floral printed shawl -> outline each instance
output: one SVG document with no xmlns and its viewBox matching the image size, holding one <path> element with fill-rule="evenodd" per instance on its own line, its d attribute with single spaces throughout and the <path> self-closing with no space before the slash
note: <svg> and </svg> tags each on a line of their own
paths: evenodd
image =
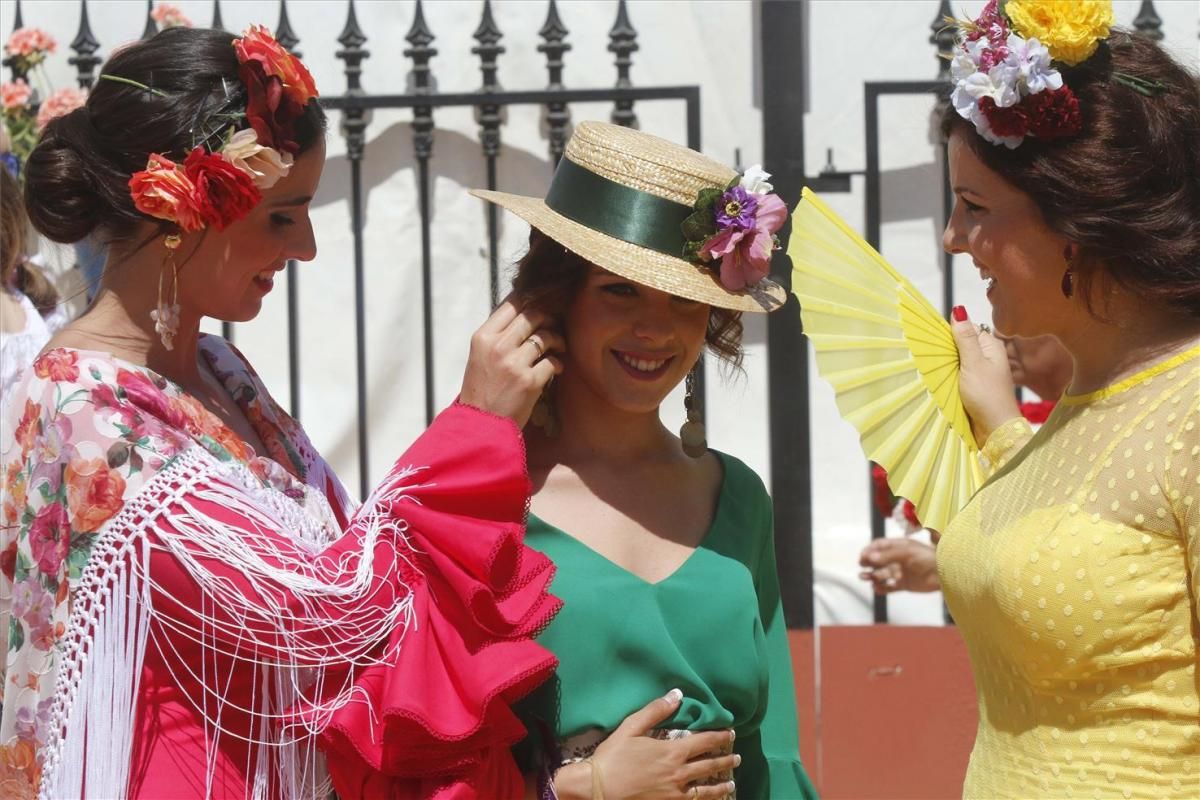
<svg viewBox="0 0 1200 800">
<path fill-rule="evenodd" d="M 294 420 L 277 408 L 244 358 L 221 338 L 204 336 L 200 349 L 212 371 L 222 380 L 266 446 L 272 458 L 262 458 L 196 400 L 161 376 L 103 353 L 59 348 L 44 354 L 6 400 L 0 432 L 0 473 L 3 477 L 0 541 L 0 629 L 7 638 L 0 685 L 0 797 L 26 797 L 40 783 L 41 767 L 33 754 L 46 743 L 60 649 L 70 613 L 70 599 L 102 527 L 157 474 L 195 444 L 220 461 L 245 465 L 265 486 L 278 490 L 336 532 L 352 510 L 345 491 Z"/>
</svg>

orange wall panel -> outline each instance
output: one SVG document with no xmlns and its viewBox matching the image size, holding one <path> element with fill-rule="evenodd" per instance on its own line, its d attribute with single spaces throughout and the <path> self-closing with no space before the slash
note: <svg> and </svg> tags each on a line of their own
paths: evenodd
<svg viewBox="0 0 1200 800">
<path fill-rule="evenodd" d="M 978 719 L 973 682 L 966 651 L 955 627 L 875 626 L 828 626 L 815 631 L 791 631 L 791 641 L 799 709 L 802 757 L 824 800 L 949 800 L 959 797 Z"/>
</svg>

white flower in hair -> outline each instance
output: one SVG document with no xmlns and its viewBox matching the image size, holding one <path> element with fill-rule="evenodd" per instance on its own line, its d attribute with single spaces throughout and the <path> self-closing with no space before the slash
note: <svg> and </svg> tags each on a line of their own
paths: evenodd
<svg viewBox="0 0 1200 800">
<path fill-rule="evenodd" d="M 771 177 L 770 173 L 764 171 L 761 164 L 756 164 L 751 166 L 744 171 L 740 182 L 740 186 L 750 193 L 758 195 L 765 195 L 773 192 L 773 185 L 767 181 Z"/>
<path fill-rule="evenodd" d="M 1062 87 L 1063 81 L 1061 74 L 1051 66 L 1051 57 L 1047 48 L 1035 38 L 1025 40 L 1015 34 L 1010 33 L 1007 40 L 1008 54 L 1004 61 L 1005 65 L 1017 71 L 1019 83 L 1025 88 L 1025 94 L 1037 94 L 1045 90 L 1055 91 Z"/>
<path fill-rule="evenodd" d="M 256 132 L 252 129 L 244 129 L 235 133 L 221 150 L 221 155 L 232 164 L 250 176 L 259 189 L 269 189 L 280 179 L 288 174 L 293 163 L 293 155 L 259 144 Z"/>
</svg>

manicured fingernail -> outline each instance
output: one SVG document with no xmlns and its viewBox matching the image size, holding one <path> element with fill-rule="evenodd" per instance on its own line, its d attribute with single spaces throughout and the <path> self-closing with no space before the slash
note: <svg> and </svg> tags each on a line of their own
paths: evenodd
<svg viewBox="0 0 1200 800">
<path fill-rule="evenodd" d="M 742 762 L 742 757 L 738 754 L 734 754 L 734 763 L 735 767 L 739 766 Z"/>
<path fill-rule="evenodd" d="M 729 793 L 733 793 L 736 789 L 736 785 L 734 781 L 730 781 L 727 783 L 728 791 Z"/>
<path fill-rule="evenodd" d="M 965 321 L 969 318 L 965 307 L 961 305 L 953 306 L 952 313 L 953 320 L 961 322 Z"/>
<path fill-rule="evenodd" d="M 673 705 L 681 701 L 683 697 L 683 693 L 679 688 L 674 688 L 667 693 L 664 698 L 667 702 Z"/>
<path fill-rule="evenodd" d="M 730 731 L 730 740 L 731 742 L 735 740 L 736 738 L 736 731 L 732 729 Z"/>
</svg>

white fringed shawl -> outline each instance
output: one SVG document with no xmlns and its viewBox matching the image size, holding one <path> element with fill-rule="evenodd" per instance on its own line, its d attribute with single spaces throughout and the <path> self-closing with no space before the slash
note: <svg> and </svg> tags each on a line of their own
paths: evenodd
<svg viewBox="0 0 1200 800">
<path fill-rule="evenodd" d="M 399 579 L 401 554 L 388 546 L 393 562 L 380 565 L 376 545 L 404 539 L 406 525 L 381 509 L 405 497 L 415 470 L 396 469 L 354 518 L 358 543 L 336 559 L 319 553 L 342 532 L 306 513 L 299 504 L 259 482 L 245 466 L 218 460 L 199 446 L 192 446 L 154 476 L 101 530 L 73 596 L 72 612 L 59 656 L 51 729 L 43 750 L 42 798 L 75 797 L 115 798 L 126 795 L 137 724 L 139 681 L 148 645 L 169 656 L 177 638 L 233 659 L 240 669 L 252 669 L 259 688 L 249 711 L 257 722 L 253 730 L 234 730 L 225 723 L 224 676 L 203 674 L 208 658 L 176 678 L 204 687 L 204 696 L 191 698 L 205 725 L 210 779 L 216 745 L 222 736 L 242 737 L 257 745 L 258 758 L 247 777 L 252 797 L 327 798 L 331 785 L 313 743 L 334 710 L 357 699 L 347 665 L 362 667 L 387 660 L 392 651 L 378 646 L 412 621 L 412 595 Z M 163 613 L 154 598 L 169 596 L 149 569 L 153 554 L 166 550 L 203 591 L 201 607 Z M 253 591 L 213 573 L 208 560 L 235 567 Z M 240 524 L 212 516 L 213 503 L 227 510 Z M 326 667 L 337 665 L 337 685 L 326 685 Z M 381 570 L 394 576 L 385 582 L 377 579 Z M 210 612 L 220 607 L 221 620 Z"/>
</svg>

